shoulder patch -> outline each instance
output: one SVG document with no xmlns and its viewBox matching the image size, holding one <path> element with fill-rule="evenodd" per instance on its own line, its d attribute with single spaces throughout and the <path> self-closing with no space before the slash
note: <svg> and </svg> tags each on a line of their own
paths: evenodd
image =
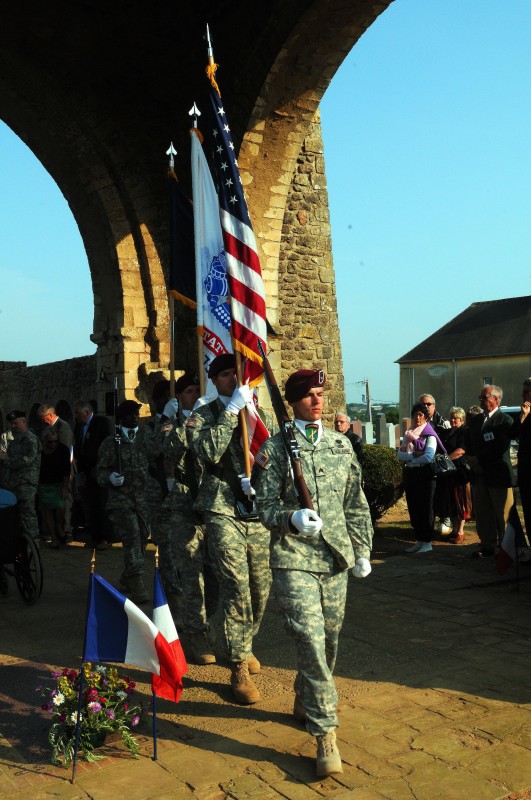
<svg viewBox="0 0 531 800">
<path fill-rule="evenodd" d="M 195 428 L 197 425 L 197 419 L 194 417 L 188 417 L 185 423 L 184 427 L 189 428 Z"/>
<path fill-rule="evenodd" d="M 255 458 L 254 463 L 263 468 L 265 468 L 266 465 L 269 459 L 269 458 L 266 454 L 261 451 L 260 451 L 256 454 Z"/>
<path fill-rule="evenodd" d="M 173 425 L 171 423 L 167 423 L 161 428 L 161 432 L 164 433 L 166 433 L 172 430 L 173 429 Z"/>
</svg>

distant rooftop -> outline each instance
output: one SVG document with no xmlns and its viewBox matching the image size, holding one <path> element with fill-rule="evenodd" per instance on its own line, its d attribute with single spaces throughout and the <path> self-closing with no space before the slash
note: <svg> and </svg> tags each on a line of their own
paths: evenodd
<svg viewBox="0 0 531 800">
<path fill-rule="evenodd" d="M 512 298 L 474 303 L 445 325 L 396 361 L 395 363 L 402 363 L 514 355 L 531 354 L 531 295 Z"/>
</svg>

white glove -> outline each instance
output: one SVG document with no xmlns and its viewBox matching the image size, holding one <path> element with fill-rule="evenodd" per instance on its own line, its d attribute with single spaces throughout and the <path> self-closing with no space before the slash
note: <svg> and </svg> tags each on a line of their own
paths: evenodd
<svg viewBox="0 0 531 800">
<path fill-rule="evenodd" d="M 113 486 L 118 487 L 123 485 L 125 479 L 124 476 L 116 472 L 112 472 L 109 477 L 109 481 Z"/>
<path fill-rule="evenodd" d="M 451 425 L 449 421 L 448 420 L 444 420 L 442 427 L 445 429 L 450 429 L 451 427 Z"/>
<path fill-rule="evenodd" d="M 317 535 L 320 531 L 323 525 L 323 521 L 315 511 L 310 509 L 299 509 L 292 514 L 290 521 L 295 528 L 301 533 L 305 535 Z"/>
<path fill-rule="evenodd" d="M 246 494 L 250 501 L 254 496 L 255 498 L 256 493 L 254 489 L 251 485 L 251 478 L 246 476 L 247 475 L 243 474 L 238 476 L 240 479 L 242 491 Z"/>
<path fill-rule="evenodd" d="M 171 398 L 166 404 L 164 408 L 162 413 L 166 418 L 170 419 L 174 419 L 177 417 L 179 406 L 178 402 L 176 398 Z"/>
<path fill-rule="evenodd" d="M 372 570 L 371 565 L 369 560 L 365 558 L 358 558 L 352 571 L 352 575 L 357 578 L 365 578 L 370 574 Z"/>
<path fill-rule="evenodd" d="M 226 410 L 233 414 L 237 415 L 241 409 L 242 409 L 246 406 L 248 402 L 252 401 L 252 391 L 248 384 L 244 384 L 237 387 L 234 391 Z"/>
</svg>

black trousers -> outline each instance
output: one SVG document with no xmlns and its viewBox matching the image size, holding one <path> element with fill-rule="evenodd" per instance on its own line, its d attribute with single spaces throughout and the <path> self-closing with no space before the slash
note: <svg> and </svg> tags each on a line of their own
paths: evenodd
<svg viewBox="0 0 531 800">
<path fill-rule="evenodd" d="M 404 480 L 406 497 L 410 521 L 417 541 L 426 542 L 431 542 L 433 538 L 434 517 L 433 506 L 433 501 L 436 485 L 436 480 L 432 473 L 429 464 L 421 467 L 405 467 L 404 472 Z"/>
</svg>

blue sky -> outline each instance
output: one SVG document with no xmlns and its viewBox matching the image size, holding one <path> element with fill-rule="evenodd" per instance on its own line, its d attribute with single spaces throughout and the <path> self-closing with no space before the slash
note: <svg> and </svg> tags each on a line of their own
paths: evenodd
<svg viewBox="0 0 531 800">
<path fill-rule="evenodd" d="M 347 400 L 358 401 L 362 391 L 356 382 L 368 379 L 374 401 L 398 400 L 398 368 L 394 361 L 475 301 L 531 294 L 531 131 L 529 35 L 531 28 L 531 2 L 524 0 L 396 0 L 359 41 L 332 81 L 321 106 Z M 0 213 L 2 236 L 0 255 L 0 360 L 24 360 L 34 364 L 95 352 L 89 336 L 92 331 L 92 292 L 86 256 L 77 227 L 64 198 L 42 166 L 6 126 L 0 123 Z"/>
</svg>

